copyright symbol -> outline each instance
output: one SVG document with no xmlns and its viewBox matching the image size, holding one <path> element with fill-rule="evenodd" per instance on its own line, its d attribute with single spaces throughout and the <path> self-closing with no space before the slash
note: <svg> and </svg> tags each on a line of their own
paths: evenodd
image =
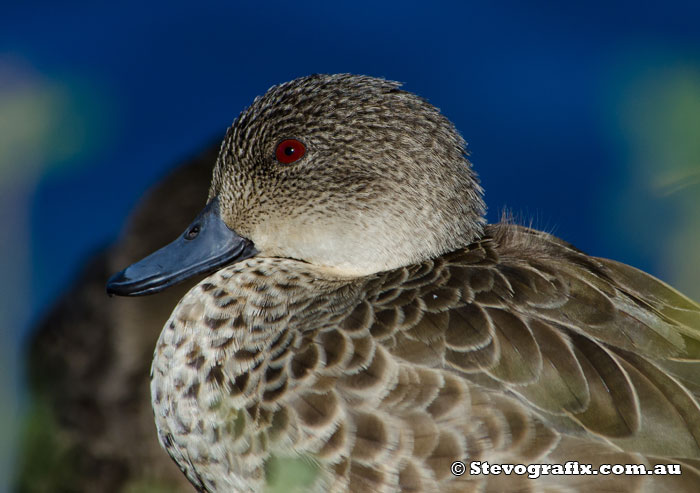
<svg viewBox="0 0 700 493">
<path fill-rule="evenodd" d="M 451 471 L 454 476 L 462 476 L 466 471 L 466 467 L 464 463 L 460 461 L 456 461 L 451 464 Z"/>
</svg>

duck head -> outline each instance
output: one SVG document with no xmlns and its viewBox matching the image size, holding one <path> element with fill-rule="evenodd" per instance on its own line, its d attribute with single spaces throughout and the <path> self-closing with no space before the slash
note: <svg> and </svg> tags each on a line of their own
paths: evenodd
<svg viewBox="0 0 700 493">
<path fill-rule="evenodd" d="M 426 101 L 399 88 L 401 84 L 369 76 L 339 75 L 313 75 L 275 86 L 242 112 L 226 134 L 215 167 L 206 207 L 180 237 L 170 244 L 112 277 L 107 284 L 109 294 L 134 295 L 154 293 L 193 275 L 209 271 L 254 256 L 291 258 L 326 268 L 344 276 L 361 276 L 414 263 L 467 245 L 481 235 L 484 221 L 482 190 L 466 156 L 465 143 L 452 124 Z"/>
</svg>

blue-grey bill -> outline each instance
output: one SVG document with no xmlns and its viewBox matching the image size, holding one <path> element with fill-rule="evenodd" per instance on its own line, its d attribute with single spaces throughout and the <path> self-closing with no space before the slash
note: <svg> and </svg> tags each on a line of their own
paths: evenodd
<svg viewBox="0 0 700 493">
<path fill-rule="evenodd" d="M 183 234 L 171 243 L 114 275 L 108 281 L 106 287 L 108 295 L 137 296 L 156 293 L 195 275 L 214 271 L 225 265 L 252 257 L 257 253 L 252 242 L 240 236 L 226 225 L 221 218 L 218 199 L 215 198 L 206 206 L 188 227 Z"/>
</svg>

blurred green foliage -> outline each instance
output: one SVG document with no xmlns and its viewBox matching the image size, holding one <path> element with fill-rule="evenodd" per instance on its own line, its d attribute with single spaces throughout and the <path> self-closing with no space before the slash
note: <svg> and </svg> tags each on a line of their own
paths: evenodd
<svg viewBox="0 0 700 493">
<path fill-rule="evenodd" d="M 621 225 L 629 242 L 642 248 L 651 249 L 666 280 L 693 299 L 700 299 L 700 133 L 700 71 L 695 67 L 680 66 L 664 71 L 654 72 L 633 80 L 626 86 L 619 108 L 619 122 L 627 153 L 627 190 L 622 190 L 616 201 L 620 206 L 617 210 L 618 218 L 617 225 Z M 631 198 L 648 196 L 649 200 L 631 200 Z"/>
<path fill-rule="evenodd" d="M 90 85 L 75 79 L 50 78 L 36 72 L 23 60 L 0 55 L 0 221 L 6 234 L 0 234 L 0 270 L 3 282 L 0 286 L 0 358 L 3 363 L 3 371 L 0 375 L 0 492 L 3 477 L 11 477 L 13 445 L 16 439 L 15 425 L 19 414 L 19 383 L 22 348 L 20 336 L 29 322 L 32 297 L 32 266 L 30 262 L 32 249 L 31 208 L 32 195 L 39 180 L 54 171 L 80 162 L 80 158 L 101 145 L 105 127 L 98 123 L 97 112 L 104 107 L 104 103 L 94 104 L 98 99 L 95 89 Z M 49 415 L 41 404 L 33 408 L 29 422 L 30 432 L 25 436 L 30 443 L 40 443 L 34 438 L 51 430 Z M 47 467 L 51 475 L 60 471 L 60 448 L 53 457 L 49 452 L 56 443 L 47 441 L 45 447 L 36 446 L 37 463 Z M 33 476 L 28 470 L 27 480 L 40 481 L 40 475 Z M 28 483 L 28 491 L 54 491 L 50 489 L 36 489 Z"/>
<path fill-rule="evenodd" d="M 18 482 L 16 489 L 18 493 L 37 493 L 71 491 L 76 483 L 74 460 L 70 444 L 62 433 L 53 416 L 50 406 L 40 399 L 35 399 L 32 405 L 28 410 L 21 438 L 23 453 L 19 456 L 25 459 L 17 465 L 19 472 L 16 476 Z"/>
</svg>

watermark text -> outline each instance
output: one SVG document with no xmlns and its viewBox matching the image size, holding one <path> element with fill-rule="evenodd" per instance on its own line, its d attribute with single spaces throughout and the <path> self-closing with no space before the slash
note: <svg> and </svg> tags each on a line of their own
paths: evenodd
<svg viewBox="0 0 700 493">
<path fill-rule="evenodd" d="M 564 464 L 504 464 L 490 463 L 486 461 L 474 461 L 466 463 L 459 461 L 454 461 L 451 466 L 451 473 L 456 476 L 461 476 L 468 472 L 471 475 L 527 475 L 531 480 L 547 475 L 682 475 L 680 464 L 657 464 L 653 466 L 647 466 L 643 464 L 602 464 L 596 467 L 591 464 L 584 464 L 577 461 L 569 461 Z"/>
</svg>

